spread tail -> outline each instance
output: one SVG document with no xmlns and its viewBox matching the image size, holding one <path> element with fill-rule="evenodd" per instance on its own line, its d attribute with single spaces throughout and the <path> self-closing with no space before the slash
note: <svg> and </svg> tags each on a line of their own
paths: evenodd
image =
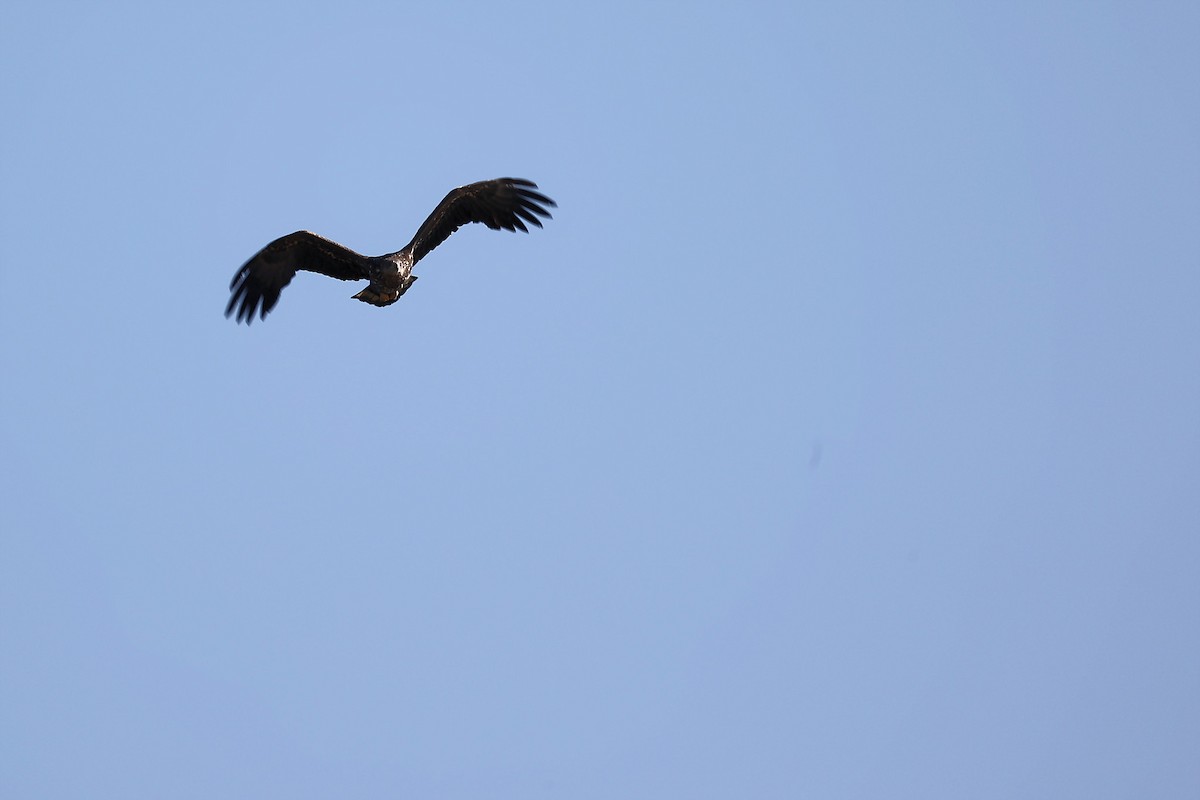
<svg viewBox="0 0 1200 800">
<path fill-rule="evenodd" d="M 418 276 L 411 276 L 403 282 L 398 291 L 381 290 L 373 283 L 351 297 L 358 300 L 380 307 L 386 307 L 396 302 L 416 280 Z"/>
</svg>

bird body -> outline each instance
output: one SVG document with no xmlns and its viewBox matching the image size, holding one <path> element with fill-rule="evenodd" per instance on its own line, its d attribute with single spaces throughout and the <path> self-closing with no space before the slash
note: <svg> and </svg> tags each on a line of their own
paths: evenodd
<svg viewBox="0 0 1200 800">
<path fill-rule="evenodd" d="M 367 287 L 352 297 L 382 308 L 393 303 L 403 295 L 417 278 L 411 274 L 415 263 L 411 252 L 403 250 L 396 253 L 369 259 L 368 272 L 370 283 Z"/>
<path fill-rule="evenodd" d="M 369 285 L 352 297 L 380 308 L 395 303 L 418 278 L 411 273 L 418 262 L 464 224 L 481 222 L 491 229 L 529 232 L 526 223 L 542 228 L 540 217 L 552 218 L 545 206 L 555 207 L 554 202 L 536 190 L 536 184 L 522 179 L 502 178 L 467 185 L 453 190 L 442 200 L 403 249 L 383 256 L 365 256 L 309 231 L 298 231 L 275 240 L 262 249 L 238 270 L 230 284 L 231 296 L 225 312 L 226 317 L 236 314 L 237 322 L 251 323 L 256 315 L 262 319 L 273 309 L 282 290 L 298 271 L 310 271 L 342 280 L 369 280 Z"/>
</svg>

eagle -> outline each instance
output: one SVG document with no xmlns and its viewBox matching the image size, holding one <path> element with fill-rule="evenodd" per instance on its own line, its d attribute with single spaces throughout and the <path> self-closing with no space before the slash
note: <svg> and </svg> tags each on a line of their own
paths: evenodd
<svg viewBox="0 0 1200 800">
<path fill-rule="evenodd" d="M 309 231 L 298 231 L 279 238 L 264 247 L 237 271 L 230 284 L 231 296 L 225 311 L 226 318 L 236 313 L 236 322 L 250 324 L 256 315 L 262 320 L 276 306 L 281 292 L 299 270 L 313 272 L 342 280 L 369 280 L 369 285 L 352 297 L 382 308 L 395 303 L 418 278 L 412 272 L 414 266 L 460 227 L 469 223 L 482 223 L 491 229 L 528 232 L 527 223 L 542 228 L 540 217 L 552 218 L 546 207 L 556 207 L 554 201 L 537 191 L 537 184 L 524 179 L 500 178 L 465 185 L 450 191 L 419 228 L 412 240 L 402 250 L 381 256 L 366 256 Z"/>
</svg>

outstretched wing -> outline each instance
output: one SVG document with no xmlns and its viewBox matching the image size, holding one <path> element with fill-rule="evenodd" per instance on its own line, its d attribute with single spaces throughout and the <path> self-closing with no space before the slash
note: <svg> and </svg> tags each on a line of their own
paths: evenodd
<svg viewBox="0 0 1200 800">
<path fill-rule="evenodd" d="M 471 184 L 452 190 L 440 203 L 421 226 L 412 240 L 404 249 L 411 252 L 414 264 L 443 242 L 462 225 L 475 222 L 483 223 L 491 229 L 528 232 L 526 222 L 540 228 L 542 224 L 538 216 L 550 218 L 552 214 L 543 206 L 556 207 L 554 201 L 535 190 L 538 185 L 526 179 L 501 178 Z"/>
<path fill-rule="evenodd" d="M 251 323 L 257 312 L 260 319 L 265 317 L 277 303 L 282 290 L 299 270 L 314 272 L 342 280 L 355 280 L 368 278 L 367 258 L 336 243 L 308 231 L 298 231 L 271 242 L 242 266 L 234 276 L 230 285 L 232 294 L 225 312 L 227 318 L 236 311 L 237 322 Z"/>
</svg>

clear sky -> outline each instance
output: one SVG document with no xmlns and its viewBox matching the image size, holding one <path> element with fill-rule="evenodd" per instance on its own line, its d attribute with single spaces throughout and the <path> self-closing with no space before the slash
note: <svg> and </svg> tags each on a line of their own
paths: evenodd
<svg viewBox="0 0 1200 800">
<path fill-rule="evenodd" d="M 0 794 L 6 798 L 1186 798 L 1200 795 L 1200 7 L 1195 3 L 606 3 L 72 4 L 13 2 L 0 31 Z M 527 236 L 464 228 L 416 268 L 422 279 L 397 305 L 381 310 L 349 299 L 360 286 L 300 274 L 266 322 L 246 328 L 222 317 L 232 273 L 270 239 L 308 228 L 368 254 L 399 249 L 450 187 L 507 174 L 534 180 L 560 204 L 551 223 Z"/>
</svg>

